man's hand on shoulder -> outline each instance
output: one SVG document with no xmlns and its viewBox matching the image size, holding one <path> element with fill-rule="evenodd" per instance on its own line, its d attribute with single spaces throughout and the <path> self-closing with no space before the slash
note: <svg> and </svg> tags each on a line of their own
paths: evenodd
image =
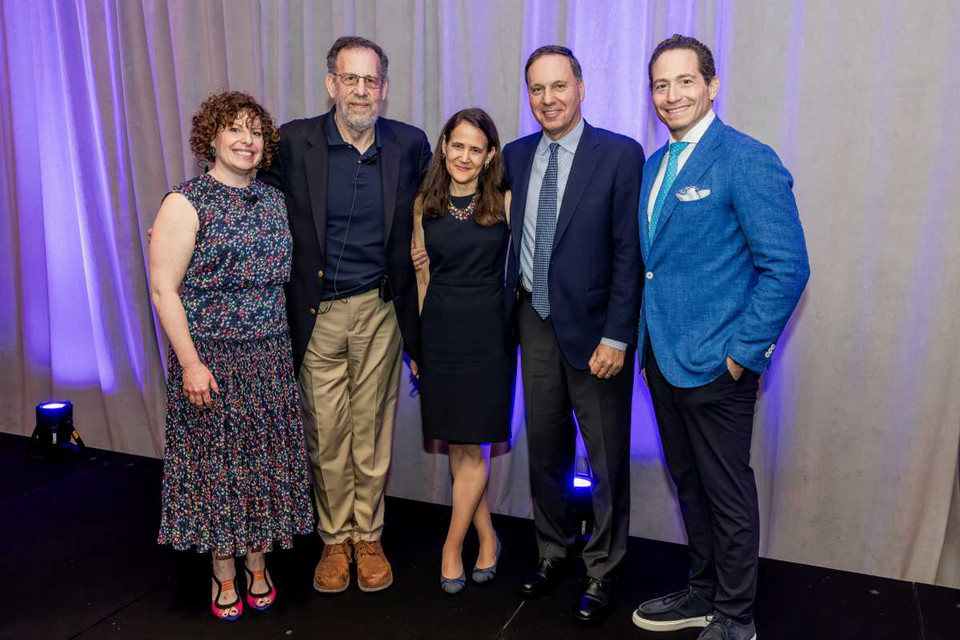
<svg viewBox="0 0 960 640">
<path fill-rule="evenodd" d="M 588 363 L 591 374 L 601 379 L 609 379 L 618 374 L 623 367 L 625 356 L 625 351 L 602 343 L 597 346 Z"/>
</svg>

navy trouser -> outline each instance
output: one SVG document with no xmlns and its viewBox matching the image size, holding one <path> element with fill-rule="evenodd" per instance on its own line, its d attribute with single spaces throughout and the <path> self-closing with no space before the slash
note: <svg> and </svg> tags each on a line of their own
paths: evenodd
<svg viewBox="0 0 960 640">
<path fill-rule="evenodd" d="M 744 623 L 751 621 L 756 589 L 759 542 L 759 512 L 755 476 L 750 464 L 750 450 L 759 377 L 755 372 L 745 369 L 738 382 L 727 371 L 708 384 L 691 388 L 674 387 L 664 377 L 649 346 L 644 361 L 650 392 L 668 467 L 675 484 L 688 539 L 690 558 L 690 584 L 707 599 L 712 599 L 716 610 Z"/>
</svg>

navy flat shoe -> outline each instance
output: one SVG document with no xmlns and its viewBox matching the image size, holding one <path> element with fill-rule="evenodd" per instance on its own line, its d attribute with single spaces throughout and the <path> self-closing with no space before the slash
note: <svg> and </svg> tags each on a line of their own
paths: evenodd
<svg viewBox="0 0 960 640">
<path fill-rule="evenodd" d="M 495 560 L 493 566 L 486 568 L 481 568 L 475 565 L 473 569 L 471 577 L 473 581 L 478 584 L 482 584 L 490 581 L 494 579 L 496 575 L 498 563 L 502 548 L 498 533 L 496 535 L 496 545 Z"/>
<path fill-rule="evenodd" d="M 460 594 L 466 586 L 466 578 L 465 573 L 462 569 L 460 577 L 454 578 L 447 578 L 442 575 L 442 568 L 441 571 L 440 585 L 443 592 L 448 595 L 453 596 Z"/>
</svg>

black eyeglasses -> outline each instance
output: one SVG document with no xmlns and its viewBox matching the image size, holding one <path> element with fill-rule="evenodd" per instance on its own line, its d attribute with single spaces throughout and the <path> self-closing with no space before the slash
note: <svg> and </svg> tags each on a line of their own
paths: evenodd
<svg viewBox="0 0 960 640">
<path fill-rule="evenodd" d="M 383 77 L 362 76 L 350 73 L 334 73 L 330 75 L 337 76 L 345 86 L 356 86 L 362 79 L 367 88 L 376 89 L 380 88 L 383 82 Z"/>
</svg>

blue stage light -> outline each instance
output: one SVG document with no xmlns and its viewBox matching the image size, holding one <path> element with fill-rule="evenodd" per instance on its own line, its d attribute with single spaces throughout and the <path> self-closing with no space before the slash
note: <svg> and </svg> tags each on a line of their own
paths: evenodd
<svg viewBox="0 0 960 640">
<path fill-rule="evenodd" d="M 68 401 L 55 400 L 42 402 L 37 405 L 35 410 L 36 424 L 33 434 L 28 444 L 28 452 L 29 456 L 47 458 L 58 457 L 67 452 L 77 453 L 85 448 L 82 439 L 73 424 L 73 404 Z"/>
<path fill-rule="evenodd" d="M 590 476 L 581 474 L 575 474 L 573 478 L 572 484 L 575 489 L 592 488 L 592 479 Z"/>
<path fill-rule="evenodd" d="M 593 481 L 590 473 L 575 472 L 572 476 L 567 502 L 567 511 L 568 527 L 577 537 L 577 541 L 571 551 L 575 554 L 579 553 L 593 531 L 594 519 L 592 496 Z"/>
</svg>

